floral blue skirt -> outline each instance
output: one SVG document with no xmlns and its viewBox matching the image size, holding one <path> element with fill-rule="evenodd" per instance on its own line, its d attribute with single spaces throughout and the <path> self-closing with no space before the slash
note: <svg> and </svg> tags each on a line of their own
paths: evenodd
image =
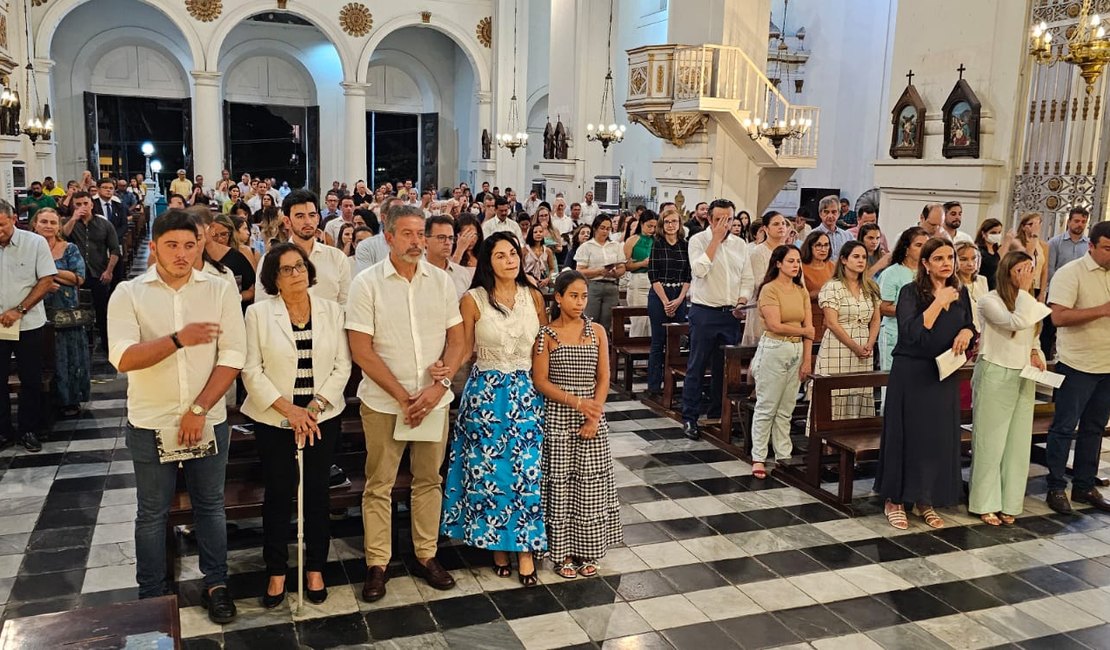
<svg viewBox="0 0 1110 650">
<path fill-rule="evenodd" d="M 449 467 L 444 493 L 444 511 L 441 529 L 443 534 L 477 548 L 510 552 L 543 551 L 547 545 L 541 501 L 540 467 L 541 463 L 543 403 L 526 371 L 503 373 L 495 370 L 479 371 L 475 368 L 466 384 L 450 442 Z"/>
</svg>

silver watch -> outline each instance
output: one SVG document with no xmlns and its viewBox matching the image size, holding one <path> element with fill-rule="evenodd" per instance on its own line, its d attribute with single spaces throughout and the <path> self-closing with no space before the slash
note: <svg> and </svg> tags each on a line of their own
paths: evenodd
<svg viewBox="0 0 1110 650">
<path fill-rule="evenodd" d="M 439 379 L 439 384 L 446 389 L 450 389 L 452 385 L 451 379 L 446 377 L 440 380 Z"/>
<path fill-rule="evenodd" d="M 190 406 L 190 413 L 197 416 L 202 416 L 207 414 L 207 409 L 195 403 Z"/>
</svg>

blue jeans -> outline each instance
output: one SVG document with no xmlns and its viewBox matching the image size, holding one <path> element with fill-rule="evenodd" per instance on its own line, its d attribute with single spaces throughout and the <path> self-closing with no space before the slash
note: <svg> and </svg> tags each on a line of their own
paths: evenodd
<svg viewBox="0 0 1110 650">
<path fill-rule="evenodd" d="M 652 392 L 662 392 L 663 368 L 665 360 L 665 345 L 666 335 L 664 323 L 685 323 L 687 311 L 687 301 L 677 307 L 674 316 L 667 316 L 664 310 L 662 302 L 657 295 L 654 289 L 649 289 L 647 307 L 649 316 L 651 336 L 651 345 L 648 364 L 648 373 L 647 380 L 648 390 Z M 669 301 L 675 299 L 681 291 L 681 286 L 664 286 L 663 290 Z"/>
<path fill-rule="evenodd" d="M 131 453 L 135 471 L 138 510 L 135 525 L 137 576 L 140 598 L 158 597 L 167 593 L 166 574 L 166 529 L 169 510 L 176 487 L 177 463 L 159 464 L 155 431 L 127 426 L 126 444 Z M 204 585 L 210 587 L 225 584 L 227 579 L 227 539 L 224 503 L 225 472 L 228 458 L 229 434 L 227 422 L 215 426 L 218 455 L 183 462 L 187 489 L 191 500 L 196 537 L 199 549 L 199 567 L 204 575 Z"/>
<path fill-rule="evenodd" d="M 1055 409 L 1053 422 L 1049 430 L 1046 451 L 1046 460 L 1049 471 L 1047 482 L 1048 490 L 1063 489 L 1068 485 L 1064 473 L 1073 438 L 1075 443 L 1073 463 L 1073 493 L 1087 491 L 1095 485 L 1103 434 L 1110 414 L 1110 374 L 1090 374 L 1057 362 L 1056 372 L 1065 375 L 1066 379 L 1055 393 Z"/>
<path fill-rule="evenodd" d="M 739 321 L 731 314 L 731 308 L 717 308 L 693 304 L 689 310 L 690 333 L 690 352 L 683 386 L 682 413 L 684 422 L 698 422 L 702 392 L 702 382 L 706 365 L 712 362 L 712 373 L 709 413 L 719 413 L 721 408 L 721 397 L 723 386 L 723 355 L 720 350 L 721 346 L 738 344 L 741 336 Z"/>
</svg>

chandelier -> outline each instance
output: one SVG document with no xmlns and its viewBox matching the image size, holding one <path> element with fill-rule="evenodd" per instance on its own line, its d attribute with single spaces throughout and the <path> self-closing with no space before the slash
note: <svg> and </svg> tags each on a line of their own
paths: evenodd
<svg viewBox="0 0 1110 650">
<path fill-rule="evenodd" d="M 773 121 L 764 121 L 758 118 L 745 118 L 742 123 L 752 141 L 764 139 L 770 142 L 778 154 L 784 141 L 792 138 L 797 139 L 803 137 L 812 125 L 812 119 L 797 120 L 792 118 L 789 122 L 782 119 L 777 119 Z"/>
<path fill-rule="evenodd" d="M 26 84 L 24 88 L 28 89 L 30 103 L 28 107 L 30 115 L 22 130 L 34 144 L 40 137 L 49 141 L 53 131 L 53 124 L 48 103 L 43 103 L 40 113 L 39 108 L 39 96 L 36 79 L 32 63 L 35 54 L 29 47 L 28 56 L 28 62 L 25 67 L 26 73 Z M 32 43 L 30 27 L 30 21 L 27 21 L 27 44 Z M 29 3 L 25 2 L 25 15 L 30 16 L 30 8 Z"/>
<path fill-rule="evenodd" d="M 591 123 L 587 125 L 586 140 L 600 142 L 605 152 L 611 143 L 618 143 L 622 141 L 626 130 L 626 125 L 617 125 L 616 121 L 611 63 L 611 41 L 613 22 L 613 1 L 610 0 L 609 21 L 609 37 L 607 49 L 607 56 L 608 70 L 604 81 L 599 122 L 596 127 Z M 607 115 L 610 119 L 606 120 Z"/>
<path fill-rule="evenodd" d="M 527 146 L 528 134 L 521 129 L 519 122 L 517 91 L 517 24 L 517 6 L 514 2 L 514 36 L 513 43 L 514 47 L 513 58 L 513 92 L 510 102 L 507 131 L 496 134 L 497 143 L 499 148 L 507 148 L 514 158 L 517 150 Z"/>
<path fill-rule="evenodd" d="M 1086 93 L 1092 93 L 1094 84 L 1110 60 L 1110 42 L 1106 37 L 1106 31 L 1098 14 L 1091 12 L 1091 0 L 1083 0 L 1079 12 L 1077 22 L 1068 38 L 1066 53 L 1062 47 L 1054 53 L 1052 45 L 1053 36 L 1044 20 L 1032 28 L 1029 53 L 1038 64 L 1051 66 L 1060 61 L 1077 66 L 1081 77 L 1086 81 Z"/>
</svg>

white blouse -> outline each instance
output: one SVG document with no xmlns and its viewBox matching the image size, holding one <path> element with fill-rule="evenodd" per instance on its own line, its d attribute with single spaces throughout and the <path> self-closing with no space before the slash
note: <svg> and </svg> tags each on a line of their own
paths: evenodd
<svg viewBox="0 0 1110 650">
<path fill-rule="evenodd" d="M 1040 349 L 1036 325 L 1050 313 L 1050 309 L 1035 299 L 1028 291 L 1018 291 L 1014 310 L 1010 312 L 996 290 L 979 298 L 977 305 L 982 326 L 979 357 L 1002 367 L 1019 370 L 1029 364 L 1031 352 Z"/>
<path fill-rule="evenodd" d="M 592 269 L 601 268 L 611 264 L 617 264 L 626 262 L 621 243 L 609 241 L 603 246 L 598 244 L 596 240 L 591 239 L 579 246 L 574 257 L 580 268 L 588 268 Z"/>
</svg>

